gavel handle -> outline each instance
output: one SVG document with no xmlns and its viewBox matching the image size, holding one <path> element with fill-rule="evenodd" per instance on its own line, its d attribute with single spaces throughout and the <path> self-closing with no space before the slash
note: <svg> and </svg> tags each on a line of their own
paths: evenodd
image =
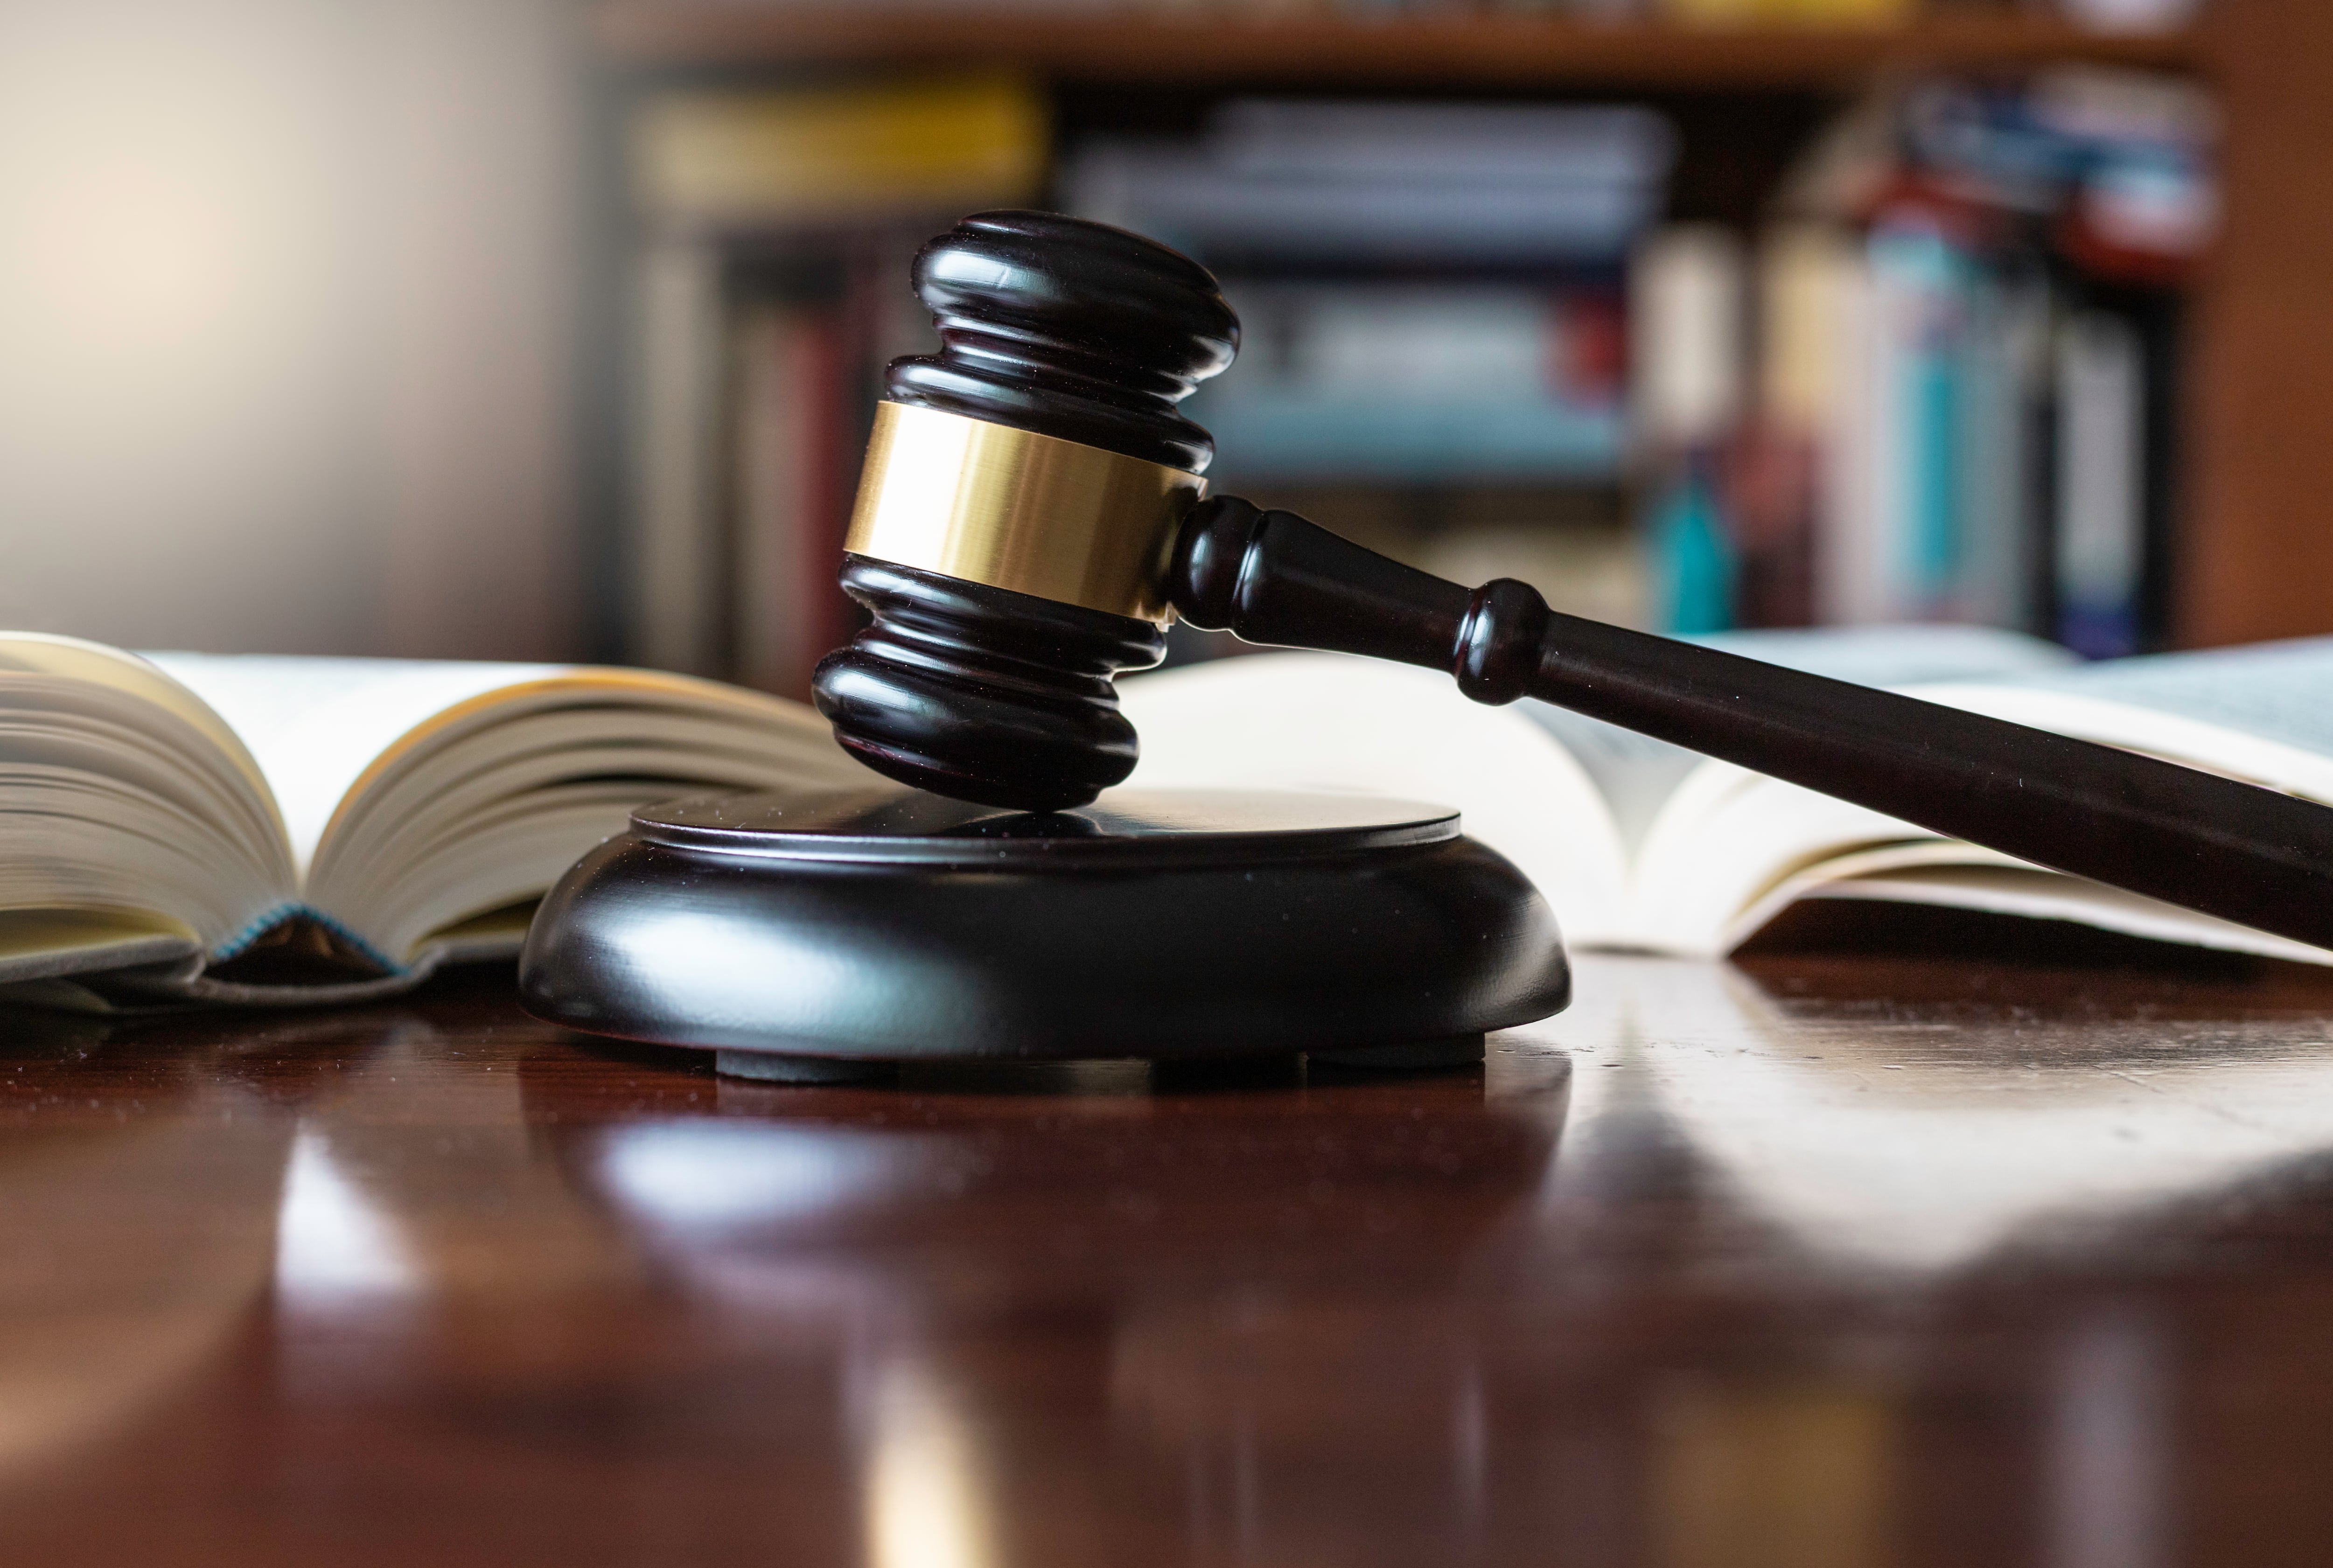
<svg viewBox="0 0 2333 1568">
<path fill-rule="evenodd" d="M 1248 642 L 1352 653 L 1449 671 L 1468 697 L 1493 704 L 1531 696 L 2027 860 L 2318 946 L 2333 947 L 2333 808 L 2123 751 L 1551 611 L 1534 588 L 1507 578 L 1471 590 L 1378 556 L 1297 516 L 1225 497 L 1202 502 L 1182 527 L 1168 576 L 1169 594 L 1183 617 L 1203 629 L 1228 629 Z"/>
</svg>

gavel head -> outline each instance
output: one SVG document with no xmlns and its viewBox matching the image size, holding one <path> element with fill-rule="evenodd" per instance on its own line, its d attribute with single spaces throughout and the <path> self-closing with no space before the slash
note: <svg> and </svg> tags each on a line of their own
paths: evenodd
<svg viewBox="0 0 2333 1568">
<path fill-rule="evenodd" d="M 940 330 L 942 352 L 890 365 L 846 547 L 841 585 L 873 615 L 872 624 L 816 669 L 814 700 L 848 751 L 887 776 L 961 799 L 1040 811 L 1081 805 L 1132 770 L 1138 745 L 1110 683 L 1118 671 L 1155 665 L 1164 655 L 1168 558 L 1183 517 L 1201 496 L 1213 441 L 1176 407 L 1201 380 L 1227 368 L 1236 349 L 1239 324 L 1207 271 L 1162 244 L 1104 225 L 1037 212 L 994 212 L 967 218 L 918 253 L 913 283 Z"/>
</svg>

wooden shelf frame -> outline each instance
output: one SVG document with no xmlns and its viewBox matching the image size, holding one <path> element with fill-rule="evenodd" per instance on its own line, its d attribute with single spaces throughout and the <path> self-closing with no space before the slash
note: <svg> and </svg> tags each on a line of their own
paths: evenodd
<svg viewBox="0 0 2333 1568">
<path fill-rule="evenodd" d="M 612 0 L 591 14 L 590 37 L 603 60 L 638 66 L 993 62 L 1090 79 L 1194 81 L 1302 81 L 1493 85 L 1624 84 L 1714 88 L 1784 88 L 1848 84 L 1896 70 L 2014 68 L 2071 60 L 2165 69 L 2194 68 L 2205 55 L 2204 39 L 2194 31 L 2104 34 L 2037 14 L 1947 14 L 1896 26 L 1718 28 L 1460 13 L 1366 20 L 1335 15 L 1042 15 L 947 9 L 802 9 L 665 0 Z"/>
</svg>

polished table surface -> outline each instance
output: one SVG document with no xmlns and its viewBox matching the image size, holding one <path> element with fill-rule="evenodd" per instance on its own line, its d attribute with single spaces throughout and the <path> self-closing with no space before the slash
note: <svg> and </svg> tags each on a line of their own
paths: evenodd
<svg viewBox="0 0 2333 1568">
<path fill-rule="evenodd" d="M 1482 1070 L 1410 1077 L 1334 1077 L 1286 1064 L 1157 1078 L 1134 1064 L 910 1076 L 896 1087 L 790 1087 L 715 1079 L 699 1057 L 599 1046 L 526 1020 L 493 970 L 375 1010 L 99 1024 L 0 1014 L 0 1563 L 14 1564 L 1330 1564 L 1829 1565 L 2324 1563 L 2333 1544 L 2333 978 L 2292 970 L 1798 954 L 1725 966 L 1589 957 L 1571 1012 L 1493 1040 Z"/>
</svg>

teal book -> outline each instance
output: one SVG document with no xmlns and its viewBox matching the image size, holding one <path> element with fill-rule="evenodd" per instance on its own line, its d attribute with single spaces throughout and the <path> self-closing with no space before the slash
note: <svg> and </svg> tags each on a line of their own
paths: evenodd
<svg viewBox="0 0 2333 1568">
<path fill-rule="evenodd" d="M 1648 536 L 1656 622 L 1663 631 L 1686 636 L 1722 632 L 1732 628 L 1736 553 L 1716 488 L 1701 462 L 1688 462 L 1654 504 Z"/>
</svg>

